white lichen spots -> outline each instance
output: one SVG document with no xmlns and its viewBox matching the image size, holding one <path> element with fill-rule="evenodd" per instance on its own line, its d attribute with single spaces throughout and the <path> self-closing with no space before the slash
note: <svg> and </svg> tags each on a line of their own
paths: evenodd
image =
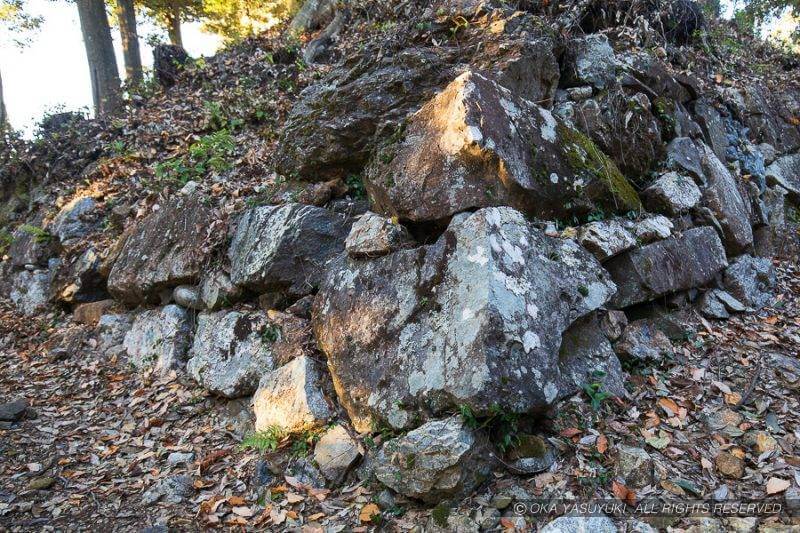
<svg viewBox="0 0 800 533">
<path fill-rule="evenodd" d="M 488 224 L 498 227 L 502 226 L 502 221 L 499 210 L 494 208 L 490 208 L 485 211 L 485 219 Z"/>
<path fill-rule="evenodd" d="M 560 260 L 568 267 L 575 268 L 579 267 L 582 263 L 581 258 L 576 257 L 576 251 L 569 243 L 572 241 L 564 241 L 564 244 L 560 248 Z"/>
<path fill-rule="evenodd" d="M 557 398 L 558 394 L 558 390 L 556 386 L 552 383 L 548 382 L 544 388 L 545 399 L 549 403 L 553 402 Z"/>
<path fill-rule="evenodd" d="M 549 177 L 551 183 L 556 184 L 557 184 L 559 180 L 559 176 L 555 173 L 551 173 Z"/>
<path fill-rule="evenodd" d="M 498 254 L 502 252 L 502 247 L 498 241 L 495 235 L 490 235 L 489 238 L 489 243 L 491 248 L 494 252 Z"/>
<path fill-rule="evenodd" d="M 405 428 L 408 424 L 409 420 L 409 414 L 405 411 L 394 406 L 389 412 L 387 416 L 387 420 L 389 424 L 393 427 L 397 429 L 401 429 Z"/>
<path fill-rule="evenodd" d="M 588 287 L 588 293 L 585 298 L 583 304 L 590 310 L 596 309 L 602 306 L 616 290 L 616 286 L 610 281 L 606 283 L 600 282 L 593 282 Z"/>
<path fill-rule="evenodd" d="M 521 234 L 519 241 L 522 246 L 527 247 L 529 246 L 529 242 L 524 234 L 522 236 Z"/>
<path fill-rule="evenodd" d="M 478 127 L 470 124 L 467 128 L 467 133 L 466 137 L 468 142 L 472 142 L 478 144 L 483 140 L 483 135 L 481 131 Z"/>
<path fill-rule="evenodd" d="M 496 149 L 496 145 L 494 141 L 490 138 L 487 138 L 484 144 L 487 150 L 494 150 Z"/>
<path fill-rule="evenodd" d="M 475 249 L 475 252 L 467 256 L 467 260 L 473 263 L 483 266 L 487 264 L 489 259 L 488 258 L 486 249 L 482 246 L 478 245 Z"/>
<path fill-rule="evenodd" d="M 518 246 L 514 245 L 505 239 L 502 243 L 502 247 L 504 251 L 511 261 L 517 263 L 524 264 L 524 260 L 522 250 Z"/>
<path fill-rule="evenodd" d="M 508 276 L 503 271 L 496 271 L 493 275 L 495 279 L 500 283 L 515 296 L 523 296 L 531 290 L 531 286 L 530 282 L 522 278 L 515 278 Z"/>
<path fill-rule="evenodd" d="M 526 353 L 530 353 L 532 349 L 533 350 L 541 347 L 541 342 L 539 336 L 535 333 L 531 331 L 526 331 L 523 337 L 523 346 Z"/>
<path fill-rule="evenodd" d="M 518 107 L 512 102 L 504 98 L 501 98 L 500 101 L 501 106 L 509 117 L 514 118 L 519 117 L 521 113 Z"/>
<path fill-rule="evenodd" d="M 526 309 L 531 318 L 536 319 L 538 318 L 539 310 L 539 308 L 533 303 L 528 303 L 526 307 Z"/>
<path fill-rule="evenodd" d="M 471 319 L 475 317 L 475 315 L 474 311 L 470 309 L 465 307 L 462 311 L 462 312 L 461 316 L 462 320 L 467 320 Z"/>
<path fill-rule="evenodd" d="M 538 108 L 544 121 L 541 128 L 541 135 L 544 140 L 550 142 L 555 142 L 557 136 L 556 133 L 557 122 L 550 111 L 542 108 Z"/>
</svg>

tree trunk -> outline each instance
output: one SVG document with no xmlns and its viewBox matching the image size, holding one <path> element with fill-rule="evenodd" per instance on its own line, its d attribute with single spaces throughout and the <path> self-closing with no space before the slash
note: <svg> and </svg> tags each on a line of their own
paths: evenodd
<svg viewBox="0 0 800 533">
<path fill-rule="evenodd" d="M 143 71 L 137 31 L 135 10 L 133 0 L 117 0 L 116 4 L 117 8 L 116 13 L 119 25 L 121 39 L 125 66 L 126 79 L 129 85 L 135 86 L 140 85 L 143 81 Z"/>
<path fill-rule="evenodd" d="M 183 47 L 181 29 L 181 16 L 180 7 L 177 5 L 173 5 L 167 16 L 168 27 L 167 29 L 170 43 L 177 46 Z"/>
<path fill-rule="evenodd" d="M 2 77 L 0 74 L 0 132 L 4 129 L 7 123 L 7 117 L 4 99 L 3 96 Z"/>
<path fill-rule="evenodd" d="M 119 77 L 110 29 L 103 0 L 77 0 L 80 23 L 86 51 L 92 86 L 94 108 L 96 116 L 100 116 L 113 113 L 121 108 L 122 103 Z"/>
</svg>

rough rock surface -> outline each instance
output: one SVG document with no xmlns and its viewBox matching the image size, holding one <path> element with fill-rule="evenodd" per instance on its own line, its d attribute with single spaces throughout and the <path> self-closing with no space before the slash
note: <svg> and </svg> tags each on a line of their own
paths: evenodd
<svg viewBox="0 0 800 533">
<path fill-rule="evenodd" d="M 543 217 L 586 213 L 602 209 L 626 212 L 641 207 L 638 195 L 613 162 L 584 135 L 555 118 L 551 112 L 513 94 L 485 75 L 475 72 L 466 72 L 457 78 L 413 116 L 397 140 L 385 144 L 366 172 L 366 186 L 378 209 L 403 220 L 418 221 L 442 220 L 456 213 L 475 207 L 506 205 Z"/>
<path fill-rule="evenodd" d="M 395 491 L 408 497 L 419 499 L 431 503 L 435 503 L 447 497 L 464 495 L 484 480 L 490 473 L 489 453 L 481 443 L 481 439 L 465 426 L 459 415 L 442 420 L 436 420 L 427 423 L 401 437 L 388 441 L 380 450 L 375 460 L 376 464 L 375 474 L 378 480 Z"/>
<path fill-rule="evenodd" d="M 29 316 L 34 315 L 46 309 L 48 304 L 51 276 L 50 272 L 46 270 L 41 270 L 29 271 L 25 270 L 15 274 L 12 283 L 10 294 L 10 298 L 22 314 Z"/>
<path fill-rule="evenodd" d="M 326 354 L 340 403 L 346 408 L 356 429 L 367 430 L 375 417 L 399 428 L 409 427 L 415 418 L 414 412 L 443 411 L 465 403 L 477 413 L 486 413 L 494 402 L 516 413 L 542 409 L 558 398 L 576 390 L 584 380 L 577 384 L 558 357 L 562 333 L 578 318 L 605 304 L 615 290 L 595 259 L 572 241 L 546 237 L 512 208 L 487 208 L 470 215 L 456 216 L 444 234 L 434 244 L 368 261 L 342 260 L 318 294 L 314 314 L 314 329 L 322 349 Z"/>
<path fill-rule="evenodd" d="M 163 289 L 198 281 L 205 258 L 202 245 L 212 218 L 210 210 L 203 205 L 198 197 L 185 198 L 178 197 L 146 217 L 122 237 L 125 241 L 108 277 L 108 289 L 114 298 L 129 303 L 151 302 L 158 301 L 158 293 Z"/>
<path fill-rule="evenodd" d="M 691 178 L 672 171 L 659 176 L 648 188 L 643 191 L 643 195 L 647 208 L 656 212 L 660 211 L 673 216 L 688 212 L 699 204 L 702 196 L 700 190 Z"/>
<path fill-rule="evenodd" d="M 122 345 L 128 332 L 132 326 L 134 318 L 131 314 L 103 314 L 100 318 L 97 324 L 99 347 L 100 351 L 107 351 L 112 348 Z"/>
<path fill-rule="evenodd" d="M 604 261 L 636 246 L 636 240 L 621 219 L 608 219 L 610 220 L 597 221 L 581 226 L 578 232 L 578 242 L 599 260 Z"/>
<path fill-rule="evenodd" d="M 705 316 L 710 318 L 723 319 L 729 318 L 731 312 L 741 312 L 746 311 L 747 307 L 727 292 L 719 289 L 711 289 L 703 294 L 698 303 L 698 310 Z"/>
<path fill-rule="evenodd" d="M 724 249 L 716 232 L 711 227 L 701 227 L 688 230 L 681 235 L 626 252 L 605 264 L 606 268 L 619 289 L 610 303 L 619 308 L 652 300 L 660 296 L 704 285 L 712 281 L 715 275 L 727 265 Z"/>
<path fill-rule="evenodd" d="M 321 208 L 296 204 L 260 207 L 249 210 L 241 217 L 229 250 L 232 283 L 259 292 L 278 292 L 297 297 L 311 293 L 321 283 L 329 261 L 344 250 L 344 242 L 350 229 L 350 223 L 346 216 Z"/>
<path fill-rule="evenodd" d="M 207 309 L 214 310 L 231 305 L 241 296 L 241 290 L 232 283 L 228 274 L 220 270 L 216 270 L 204 277 L 200 287 L 200 298 L 203 304 Z"/>
<path fill-rule="evenodd" d="M 616 61 L 614 53 L 606 36 L 599 34 L 592 34 L 580 38 L 574 39 L 567 44 L 565 57 L 563 61 L 562 78 L 561 83 L 566 86 L 590 85 L 602 90 L 606 88 L 613 83 L 615 79 Z"/>
<path fill-rule="evenodd" d="M 735 259 L 726 269 L 724 273 L 723 285 L 726 291 L 738 300 L 751 308 L 759 309 L 771 302 L 773 297 L 772 290 L 776 283 L 775 270 L 770 259 L 755 258 L 746 254 Z"/>
<path fill-rule="evenodd" d="M 638 244 L 647 244 L 656 241 L 665 239 L 671 236 L 672 230 L 674 227 L 672 222 L 667 218 L 658 214 L 657 216 L 649 217 L 634 224 L 631 231 Z"/>
<path fill-rule="evenodd" d="M 89 247 L 81 253 L 65 258 L 54 270 L 49 291 L 51 296 L 55 300 L 71 304 L 75 304 L 100 300 L 106 297 L 105 281 L 100 274 L 101 259 L 93 247 Z"/>
<path fill-rule="evenodd" d="M 344 245 L 348 253 L 352 258 L 382 256 L 405 247 L 411 247 L 414 241 L 406 228 L 398 223 L 372 212 L 368 212 L 361 216 L 353 225 Z"/>
<path fill-rule="evenodd" d="M 652 361 L 659 361 L 666 355 L 672 353 L 672 345 L 668 337 L 656 327 L 654 323 L 648 320 L 636 320 L 627 325 L 614 347 L 617 353 L 626 360 L 643 362 Z"/>
<path fill-rule="evenodd" d="M 583 516 L 571 515 L 560 517 L 550 522 L 540 529 L 538 533 L 617 533 L 618 529 L 612 520 L 605 516 Z"/>
<path fill-rule="evenodd" d="M 340 481 L 360 455 L 358 444 L 342 425 L 335 425 L 323 434 L 314 449 L 314 460 L 325 477 L 333 482 Z"/>
<path fill-rule="evenodd" d="M 263 376 L 253 399 L 256 418 L 256 431 L 262 431 L 275 426 L 288 433 L 294 433 L 323 426 L 333 413 L 324 395 L 323 371 L 314 360 L 307 356 L 300 356 L 283 366 Z"/>
<path fill-rule="evenodd" d="M 265 331 L 271 324 L 262 313 L 245 313 L 237 311 L 201 312 L 197 319 L 197 327 L 186 367 L 188 374 L 210 392 L 229 398 L 246 396 L 255 392 L 261 377 L 273 369 L 274 363 L 271 351 L 272 341 L 266 338 Z"/>
<path fill-rule="evenodd" d="M 777 159 L 766 169 L 766 176 L 768 183 L 779 185 L 791 193 L 796 196 L 800 196 L 800 153 L 783 156 Z"/>
<path fill-rule="evenodd" d="M 161 373 L 165 374 L 172 370 L 179 369 L 184 366 L 192 332 L 189 314 L 185 309 L 175 305 L 168 305 L 164 307 L 145 311 L 136 315 L 130 329 L 125 335 L 123 344 L 132 365 L 141 368 L 153 367 Z"/>
<path fill-rule="evenodd" d="M 86 236 L 93 226 L 92 221 L 86 218 L 97 208 L 97 203 L 92 197 L 78 196 L 66 204 L 59 212 L 48 227 L 48 232 L 56 237 L 62 245 L 67 245 L 72 241 Z"/>
<path fill-rule="evenodd" d="M 624 479 L 626 486 L 637 490 L 653 483 L 654 471 L 654 461 L 644 449 L 636 447 L 622 445 L 617 448 L 617 456 L 618 460 L 616 468 L 616 473 Z"/>
</svg>

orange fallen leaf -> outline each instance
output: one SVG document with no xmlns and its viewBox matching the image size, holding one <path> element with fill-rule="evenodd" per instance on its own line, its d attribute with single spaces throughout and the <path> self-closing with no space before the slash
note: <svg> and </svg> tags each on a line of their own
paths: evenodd
<svg viewBox="0 0 800 533">
<path fill-rule="evenodd" d="M 363 523 L 372 521 L 373 517 L 380 515 L 380 510 L 378 506 L 374 503 L 370 503 L 363 506 L 361 510 L 359 516 L 359 520 Z"/>
<path fill-rule="evenodd" d="M 629 489 L 624 485 L 616 481 L 612 481 L 612 491 L 617 498 L 622 501 L 630 505 L 634 505 L 636 501 L 635 492 Z"/>
<path fill-rule="evenodd" d="M 232 506 L 242 506 L 246 503 L 245 499 L 239 496 L 232 496 L 227 499 L 228 504 Z"/>
<path fill-rule="evenodd" d="M 565 437 L 570 438 L 580 434 L 581 432 L 582 431 L 577 428 L 567 428 L 559 432 L 559 435 Z"/>
<path fill-rule="evenodd" d="M 601 434 L 598 438 L 597 440 L 596 447 L 598 452 L 602 454 L 604 454 L 606 451 L 608 447 L 608 441 L 606 437 L 606 436 Z"/>
<path fill-rule="evenodd" d="M 658 403 L 667 413 L 669 417 L 677 415 L 679 411 L 679 407 L 676 402 L 671 399 L 667 398 L 661 398 Z"/>
<path fill-rule="evenodd" d="M 734 392 L 724 394 L 724 399 L 726 404 L 733 405 L 737 405 L 741 402 L 742 398 L 741 394 Z"/>
</svg>

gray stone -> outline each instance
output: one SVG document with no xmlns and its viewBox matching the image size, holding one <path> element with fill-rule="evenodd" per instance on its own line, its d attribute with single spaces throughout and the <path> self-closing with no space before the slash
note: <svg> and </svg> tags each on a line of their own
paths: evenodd
<svg viewBox="0 0 800 533">
<path fill-rule="evenodd" d="M 612 520 L 605 516 L 575 516 L 571 515 L 560 517 L 550 522 L 540 529 L 538 533 L 617 533 L 618 529 Z"/>
<path fill-rule="evenodd" d="M 303 485 L 316 488 L 324 488 L 326 484 L 325 478 L 317 467 L 313 463 L 312 461 L 304 457 L 294 457 L 289 463 L 286 468 L 285 475 L 293 478 Z"/>
<path fill-rule="evenodd" d="M 779 185 L 788 191 L 796 197 L 800 195 L 800 153 L 781 156 L 766 168 L 766 174 L 767 182 L 771 185 Z"/>
<path fill-rule="evenodd" d="M 101 316 L 97 324 L 98 340 L 98 348 L 104 352 L 123 343 L 126 335 L 131 328 L 133 323 L 133 316 L 130 314 L 106 314 Z"/>
<path fill-rule="evenodd" d="M 203 205 L 198 197 L 184 198 L 177 195 L 171 202 L 149 215 L 125 232 L 120 250 L 108 277 L 108 289 L 114 298 L 132 304 L 144 302 L 159 302 L 159 292 L 184 284 L 193 284 L 198 281 L 206 260 L 207 252 L 204 247 L 207 232 L 213 219 L 211 210 Z"/>
<path fill-rule="evenodd" d="M 628 324 L 628 320 L 624 312 L 617 310 L 607 310 L 600 318 L 600 327 L 604 335 L 611 341 L 617 340 L 622 334 L 625 328 Z"/>
<path fill-rule="evenodd" d="M 559 353 L 559 362 L 562 373 L 562 379 L 566 379 L 567 383 L 580 387 L 590 383 L 599 382 L 604 390 L 614 396 L 625 398 L 627 394 L 624 384 L 624 375 L 620 363 L 610 342 L 603 332 L 596 312 L 576 320 L 562 335 L 562 342 Z"/>
<path fill-rule="evenodd" d="M 219 311 L 217 312 L 203 312 L 198 315 L 196 332 L 186 368 L 188 374 L 201 385 L 212 393 L 226 397 L 233 398 L 251 395 L 256 390 L 261 377 L 275 368 L 271 348 L 273 342 L 278 339 L 269 339 L 268 334 L 275 329 L 263 313 L 247 313 L 236 311 Z"/>
<path fill-rule="evenodd" d="M 56 254 L 55 240 L 48 232 L 42 232 L 38 227 L 33 224 L 25 224 L 13 231 L 12 240 L 8 250 L 8 254 L 11 259 L 12 266 L 17 267 L 24 267 L 28 265 L 43 266 L 47 265 L 48 259 Z"/>
<path fill-rule="evenodd" d="M 688 212 L 699 204 L 702 196 L 700 190 L 691 178 L 672 171 L 661 175 L 643 192 L 646 207 L 652 211 L 661 212 L 673 216 Z"/>
<path fill-rule="evenodd" d="M 592 34 L 584 37 L 572 39 L 566 46 L 566 53 L 563 63 L 561 83 L 568 86 L 590 85 L 599 89 L 605 89 L 615 81 L 616 59 L 607 37 L 599 34 Z"/>
<path fill-rule="evenodd" d="M 446 419 L 431 421 L 404 435 L 386 442 L 377 454 L 375 475 L 380 482 L 403 495 L 430 503 L 435 503 L 449 497 L 463 496 L 487 478 L 490 472 L 490 455 L 479 439 L 465 425 L 460 416 L 454 416 Z"/>
<path fill-rule="evenodd" d="M 664 295 L 706 285 L 727 265 L 724 249 L 716 232 L 710 227 L 692 228 L 680 235 L 635 249 L 614 258 L 604 265 L 619 289 L 611 302 L 613 306 L 620 308 L 652 300 Z"/>
<path fill-rule="evenodd" d="M 335 483 L 341 480 L 360 455 L 357 443 L 342 425 L 336 425 L 325 432 L 316 445 L 314 451 L 314 460 L 325 478 Z"/>
<path fill-rule="evenodd" d="M 96 301 L 107 297 L 104 280 L 100 273 L 101 259 L 91 245 L 82 252 L 66 258 L 54 269 L 50 287 L 50 295 L 54 300 L 70 304 L 75 304 Z"/>
<path fill-rule="evenodd" d="M 307 356 L 300 356 L 283 366 L 267 374 L 262 378 L 253 400 L 256 419 L 256 431 L 262 431 L 275 426 L 288 433 L 295 433 L 320 427 L 326 423 L 333 413 L 324 394 L 324 371 L 314 360 Z"/>
<path fill-rule="evenodd" d="M 568 88 L 567 90 L 570 100 L 578 102 L 591 98 L 592 94 L 592 86 L 583 86 L 581 87 L 576 87 Z"/>
<path fill-rule="evenodd" d="M 142 496 L 142 503 L 146 506 L 152 505 L 160 500 L 167 503 L 178 504 L 189 498 L 194 492 L 194 488 L 192 478 L 187 475 L 177 475 L 161 479 L 155 482 Z"/>
<path fill-rule="evenodd" d="M 352 258 L 369 257 L 377 257 L 388 254 L 403 248 L 413 246 L 414 241 L 406 228 L 388 218 L 374 213 L 368 212 L 361 216 L 353 225 L 344 245 L 348 253 Z"/>
<path fill-rule="evenodd" d="M 229 306 L 236 302 L 241 295 L 241 290 L 232 283 L 228 274 L 220 270 L 216 270 L 204 277 L 200 287 L 200 297 L 205 307 L 210 310 L 217 310 L 223 307 Z"/>
<path fill-rule="evenodd" d="M 72 241 L 80 239 L 86 236 L 93 228 L 94 222 L 88 219 L 90 214 L 96 209 L 97 205 L 96 201 L 90 197 L 76 197 L 61 208 L 61 209 L 47 229 L 53 235 L 60 241 L 62 245 L 67 245 Z"/>
<path fill-rule="evenodd" d="M 614 346 L 615 351 L 621 357 L 631 361 L 660 361 L 665 354 L 671 354 L 673 349 L 672 345 L 668 337 L 656 327 L 653 322 L 644 319 L 631 322 L 625 329 L 623 334 Z"/>
<path fill-rule="evenodd" d="M 530 475 L 546 471 L 555 463 L 556 453 L 553 447 L 544 439 L 536 435 L 520 435 L 518 444 L 511 450 L 506 459 L 510 462 L 510 471 L 514 474 Z M 500 509 L 508 507 L 513 499 L 510 495 L 495 497 L 492 505 Z"/>
<path fill-rule="evenodd" d="M 724 272 L 723 283 L 725 290 L 742 303 L 757 310 L 772 302 L 773 296 L 772 291 L 776 284 L 776 275 L 771 260 L 764 258 L 755 258 L 746 254 L 735 259 Z"/>
<path fill-rule="evenodd" d="M 657 216 L 649 217 L 634 224 L 632 230 L 633 235 L 639 244 L 648 244 L 652 242 L 665 239 L 670 237 L 674 226 L 669 219 L 658 214 Z"/>
<path fill-rule="evenodd" d="M 766 143 L 761 143 L 756 146 L 756 148 L 762 155 L 764 159 L 764 164 L 769 165 L 777 159 L 778 153 L 774 146 L 770 144 Z"/>
<path fill-rule="evenodd" d="M 617 447 L 616 474 L 622 477 L 626 486 L 633 489 L 641 489 L 653 483 L 654 473 L 654 461 L 646 451 L 641 448 L 621 445 Z"/>
<path fill-rule="evenodd" d="M 162 374 L 166 374 L 170 371 L 183 368 L 191 338 L 191 326 L 189 314 L 185 309 L 175 305 L 168 305 L 164 307 L 143 311 L 136 315 L 130 330 L 126 333 L 123 343 L 131 364 L 139 368 L 146 368 L 153 367 Z"/>
<path fill-rule="evenodd" d="M 200 288 L 196 286 L 186 285 L 180 285 L 173 290 L 172 298 L 175 303 L 183 307 L 196 310 L 203 310 L 205 306 L 200 296 Z"/>
<path fill-rule="evenodd" d="M 167 464 L 169 465 L 188 464 L 195 460 L 195 454 L 191 452 L 171 452 L 167 458 Z"/>
<path fill-rule="evenodd" d="M 573 371 L 582 366 L 572 360 L 567 369 L 558 356 L 563 333 L 577 319 L 602 306 L 615 291 L 597 260 L 573 241 L 547 237 L 518 212 L 508 207 L 484 209 L 455 217 L 436 243 L 367 261 L 342 258 L 318 294 L 313 319 L 315 334 L 328 361 L 340 401 L 358 431 L 367 431 L 377 418 L 397 428 L 407 428 L 419 413 L 444 412 L 465 403 L 481 416 L 496 403 L 513 412 L 541 411 L 559 398 L 576 392 L 585 379 L 575 384 Z"/>
<path fill-rule="evenodd" d="M 27 400 L 23 398 L 20 398 L 11 402 L 0 404 L 0 421 L 9 422 L 16 422 L 24 418 L 28 411 L 28 404 Z"/>
<path fill-rule="evenodd" d="M 577 241 L 600 261 L 604 261 L 636 246 L 636 241 L 622 219 L 610 219 L 592 222 L 579 227 Z"/>
<path fill-rule="evenodd" d="M 15 274 L 12 283 L 10 298 L 20 312 L 26 316 L 32 316 L 37 314 L 46 310 L 48 306 L 51 278 L 50 272 L 46 270 L 39 270 L 29 271 L 25 270 Z"/>
<path fill-rule="evenodd" d="M 746 310 L 746 306 L 725 291 L 718 289 L 711 289 L 703 294 L 698 304 L 698 308 L 703 315 L 709 318 L 722 319 L 726 319 L 730 317 L 730 312 L 742 312 Z"/>
<path fill-rule="evenodd" d="M 705 141 L 712 149 L 715 154 L 719 159 L 724 161 L 726 157 L 726 151 L 728 147 L 728 135 L 721 115 L 710 103 L 707 99 L 703 98 L 694 104 L 695 117 L 697 122 L 701 127 Z"/>
<path fill-rule="evenodd" d="M 708 146 L 701 144 L 699 150 L 701 157 L 701 165 L 704 171 L 705 185 L 701 187 L 703 195 L 703 204 L 710 209 L 719 223 L 722 230 L 722 235 L 726 250 L 730 254 L 737 254 L 749 247 L 753 242 L 753 235 L 749 220 L 749 212 L 734 178 L 725 166 Z"/>
<path fill-rule="evenodd" d="M 553 116 L 551 112 L 510 92 L 490 78 L 478 72 L 468 71 L 461 75 L 411 117 L 398 139 L 384 144 L 367 169 L 365 185 L 378 210 L 403 220 L 418 222 L 444 220 L 454 214 L 474 208 L 505 205 L 548 219 L 594 211 L 625 212 L 639 209 L 641 205 L 638 195 L 614 163 L 590 139 Z"/>
<path fill-rule="evenodd" d="M 231 281 L 236 285 L 260 292 L 284 292 L 291 296 L 303 296 L 312 292 L 320 283 L 325 273 L 329 261 L 344 250 L 344 242 L 350 229 L 350 224 L 346 216 L 321 208 L 297 204 L 289 204 L 280 206 L 268 206 L 251 209 L 241 217 L 229 250 L 229 257 L 231 261 Z"/>
</svg>

